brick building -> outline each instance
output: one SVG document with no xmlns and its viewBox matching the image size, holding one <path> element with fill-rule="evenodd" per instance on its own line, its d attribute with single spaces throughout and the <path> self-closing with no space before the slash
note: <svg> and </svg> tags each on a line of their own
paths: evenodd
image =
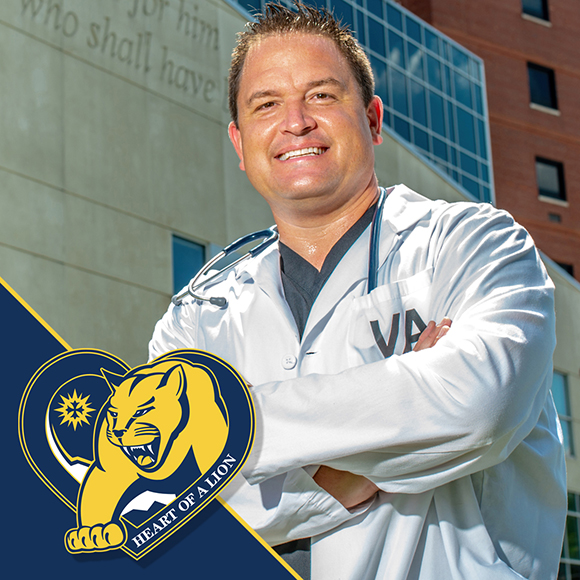
<svg viewBox="0 0 580 580">
<path fill-rule="evenodd" d="M 496 205 L 506 209 L 532 233 L 537 245 L 551 258 L 580 280 L 580 123 L 580 7 L 577 0 L 480 0 L 476 3 L 465 0 L 400 0 L 401 4 L 482 58 L 485 64 L 491 140 L 494 169 Z"/>
</svg>

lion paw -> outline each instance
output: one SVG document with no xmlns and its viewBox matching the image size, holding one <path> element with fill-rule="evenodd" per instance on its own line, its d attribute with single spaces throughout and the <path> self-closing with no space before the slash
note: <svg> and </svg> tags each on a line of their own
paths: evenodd
<svg viewBox="0 0 580 580">
<path fill-rule="evenodd" d="M 66 547 L 69 552 L 83 552 L 102 551 L 114 549 L 120 547 L 124 542 L 126 537 L 125 530 L 121 526 L 111 521 L 110 523 L 103 525 L 98 524 L 94 526 L 82 526 L 68 531 L 65 536 L 65 543 Z"/>
</svg>

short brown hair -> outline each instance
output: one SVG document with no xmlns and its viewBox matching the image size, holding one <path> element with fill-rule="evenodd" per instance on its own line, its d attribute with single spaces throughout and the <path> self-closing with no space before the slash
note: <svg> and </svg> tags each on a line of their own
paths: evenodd
<svg viewBox="0 0 580 580">
<path fill-rule="evenodd" d="M 247 30 L 238 34 L 237 44 L 233 51 L 228 83 L 229 103 L 231 117 L 237 127 L 238 121 L 238 113 L 237 100 L 244 63 L 249 50 L 259 38 L 267 36 L 294 33 L 304 33 L 322 36 L 331 39 L 348 62 L 359 86 L 365 107 L 369 105 L 374 95 L 374 78 L 368 58 L 348 27 L 340 22 L 327 9 L 308 6 L 295 1 L 295 11 L 280 4 L 270 3 L 266 4 L 263 12 L 255 15 L 255 21 L 246 24 Z"/>
</svg>

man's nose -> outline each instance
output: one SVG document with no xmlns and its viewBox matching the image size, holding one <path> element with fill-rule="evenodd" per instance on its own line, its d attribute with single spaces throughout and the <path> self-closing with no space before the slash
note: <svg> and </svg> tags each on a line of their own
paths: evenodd
<svg viewBox="0 0 580 580">
<path fill-rule="evenodd" d="M 298 136 L 304 135 L 313 130 L 316 126 L 316 121 L 309 111 L 307 105 L 303 102 L 296 102 L 294 103 L 287 103 L 283 122 L 282 123 L 282 130 Z"/>
</svg>

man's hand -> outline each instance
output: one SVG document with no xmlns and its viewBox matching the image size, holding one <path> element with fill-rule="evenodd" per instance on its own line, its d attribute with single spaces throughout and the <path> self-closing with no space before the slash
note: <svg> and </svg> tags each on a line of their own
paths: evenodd
<svg viewBox="0 0 580 580">
<path fill-rule="evenodd" d="M 452 321 L 448 318 L 443 318 L 441 322 L 437 325 L 434 321 L 430 321 L 425 329 L 421 334 L 412 351 L 419 351 L 433 346 L 437 343 L 439 339 L 446 335 L 450 328 Z"/>
<path fill-rule="evenodd" d="M 380 490 L 375 484 L 363 476 L 344 471 L 337 470 L 323 465 L 318 469 L 313 478 L 316 483 L 335 498 L 347 509 L 351 509 L 373 497 Z M 418 351 L 433 347 L 450 330 L 451 322 L 450 318 L 443 318 L 439 325 L 431 320 L 415 344 L 413 351 Z"/>
</svg>

